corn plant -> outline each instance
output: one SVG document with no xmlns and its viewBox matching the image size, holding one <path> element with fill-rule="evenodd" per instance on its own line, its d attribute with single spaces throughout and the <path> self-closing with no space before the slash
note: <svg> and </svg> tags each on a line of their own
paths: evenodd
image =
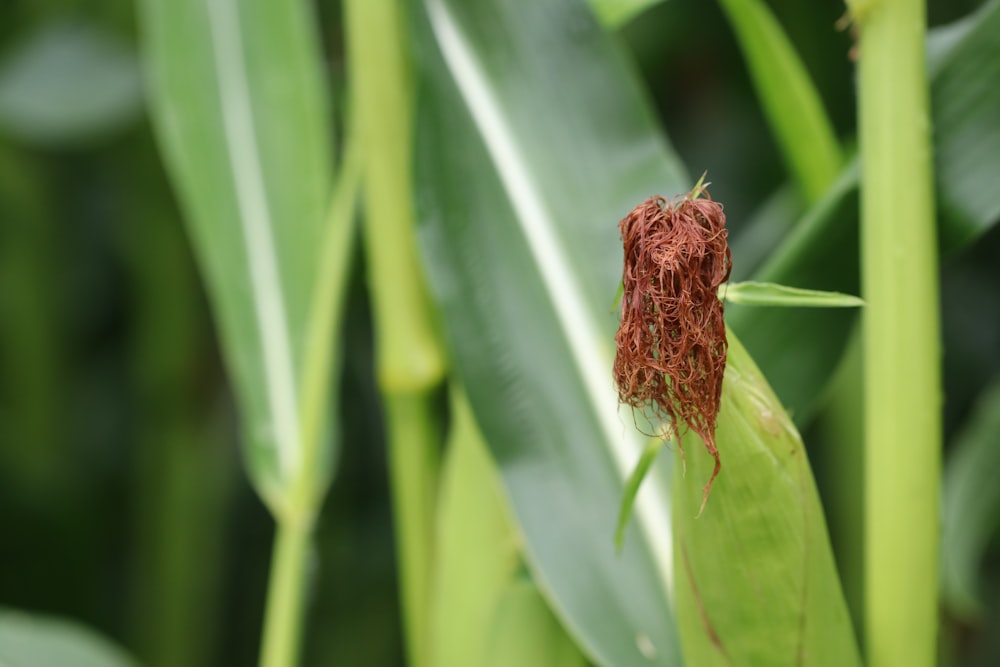
<svg viewBox="0 0 1000 667">
<path fill-rule="evenodd" d="M 985 394 L 946 460 L 941 350 L 948 342 L 937 268 L 955 253 L 986 244 L 1000 213 L 1000 90 L 995 86 L 1000 3 L 992 0 L 953 25 L 931 32 L 920 0 L 855 0 L 842 9 L 843 54 L 857 72 L 856 138 L 838 129 L 781 13 L 761 0 L 721 0 L 713 30 L 730 31 L 787 183 L 745 221 L 727 205 L 726 164 L 697 164 L 674 146 L 625 37 L 673 8 L 652 1 L 358 0 L 317 4 L 255 0 L 140 0 L 137 9 L 146 109 L 207 300 L 237 414 L 244 470 L 275 528 L 255 654 L 262 667 L 350 663 L 347 647 L 315 648 L 324 631 L 318 582 L 331 568 L 319 547 L 322 520 L 337 509 L 342 459 L 373 446 L 347 427 L 350 386 L 352 293 L 370 305 L 374 364 L 393 523 L 401 654 L 414 667 L 770 665 L 959 665 L 949 631 L 992 610 L 975 578 L 993 530 L 997 498 L 986 472 L 997 465 L 996 391 Z M 39 662 L 47 644 L 101 666 L 130 663 L 124 652 L 71 626 L 7 611 L 0 615 L 0 660 Z M 201 606 L 191 582 L 171 603 L 144 602 L 165 620 L 126 643 L 144 663 L 209 664 L 195 630 L 177 620 Z M 31 106 L 30 75 L 0 73 L 0 123 L 32 141 L 59 141 L 96 125 L 55 125 Z M 177 392 L 194 368 L 191 330 L 178 325 L 175 345 L 177 371 L 143 376 L 150 393 L 161 379 Z M 220 522 L 231 478 L 204 465 L 197 498 L 207 500 L 204 516 Z M 182 503 L 186 463 L 177 463 L 145 498 Z M 29 211 L 42 196 L 0 177 L 0 205 Z M 187 323 L 190 301 L 171 309 L 165 282 L 149 279 L 142 293 Z M 140 233 L 127 233 L 135 276 L 149 276 Z M 0 175 L 15 173 L 19 153 L 0 144 Z M 5 350 L 32 342 L 29 328 L 11 328 Z M 9 233 L 9 248 L 31 248 L 45 237 Z M 29 278 L 45 273 L 29 264 L 3 263 Z M 187 426 L 163 442 L 207 436 Z M 177 562 L 197 560 L 197 546 L 185 544 Z M 679 100 L 689 93 L 678 79 L 665 94 Z M 370 642 L 397 640 L 389 622 Z M 165 235 L 167 252 L 182 252 L 180 238 Z M 33 314 L 10 297 L 9 313 Z"/>
</svg>

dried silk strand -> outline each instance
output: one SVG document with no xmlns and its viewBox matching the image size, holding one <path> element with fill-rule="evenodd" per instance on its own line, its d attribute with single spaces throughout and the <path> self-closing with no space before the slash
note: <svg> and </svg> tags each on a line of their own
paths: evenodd
<svg viewBox="0 0 1000 667">
<path fill-rule="evenodd" d="M 658 195 L 639 204 L 619 224 L 624 250 L 623 285 L 620 328 L 617 333 L 614 372 L 620 401 L 636 409 L 649 411 L 654 418 L 672 423 L 678 431 L 678 448 L 682 426 L 698 435 L 716 463 L 704 492 L 702 510 L 722 465 L 714 438 L 728 348 L 722 304 L 717 295 L 719 285 L 728 280 L 732 266 L 722 205 L 713 201 L 701 183 L 687 195 L 670 200 Z"/>
</svg>

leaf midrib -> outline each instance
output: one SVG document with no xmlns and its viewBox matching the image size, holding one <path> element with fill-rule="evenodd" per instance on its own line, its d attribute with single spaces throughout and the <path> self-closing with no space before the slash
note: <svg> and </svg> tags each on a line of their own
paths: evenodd
<svg viewBox="0 0 1000 667">
<path fill-rule="evenodd" d="M 278 260 L 276 255 L 272 220 L 266 197 L 265 182 L 256 139 L 249 82 L 245 67 L 238 5 L 232 0 L 209 0 L 206 8 L 212 39 L 212 55 L 218 81 L 219 99 L 226 151 L 229 160 L 253 293 L 252 298 L 265 377 L 267 397 L 280 469 L 286 479 L 298 467 L 300 439 L 294 366 Z"/>
</svg>

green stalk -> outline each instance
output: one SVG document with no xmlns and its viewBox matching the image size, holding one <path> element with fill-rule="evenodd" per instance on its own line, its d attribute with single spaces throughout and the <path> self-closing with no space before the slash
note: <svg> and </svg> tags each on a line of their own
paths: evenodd
<svg viewBox="0 0 1000 667">
<path fill-rule="evenodd" d="M 290 667 L 297 664 L 303 623 L 303 602 L 305 587 L 305 568 L 310 542 L 312 524 L 281 518 L 277 523 L 264 623 L 264 633 L 260 659 L 260 667 Z"/>
<path fill-rule="evenodd" d="M 865 534 L 866 623 L 868 658 L 871 667 L 934 665 L 939 621 L 937 596 L 941 427 L 941 396 L 938 281 L 927 77 L 924 46 L 926 17 L 922 0 L 870 0 L 851 4 L 852 17 L 860 30 L 858 78 L 862 187 L 861 203 L 863 295 L 868 305 L 864 320 L 864 346 L 866 523 Z"/>
<path fill-rule="evenodd" d="M 402 3 L 390 1 L 348 0 L 344 5 L 351 80 L 357 125 L 363 147 L 366 213 L 365 244 L 376 331 L 377 370 L 388 424 L 389 463 L 396 519 L 402 612 L 410 665 L 427 667 L 429 659 L 429 584 L 440 431 L 434 412 L 434 391 L 443 378 L 445 364 L 416 251 L 411 172 L 412 138 L 412 99 L 407 57 Z"/>
<path fill-rule="evenodd" d="M 265 616 L 260 663 L 262 667 L 289 667 L 297 663 L 303 624 L 303 602 L 308 557 L 313 524 L 328 483 L 326 471 L 330 467 L 322 458 L 327 419 L 326 410 L 332 401 L 334 378 L 339 377 L 340 358 L 334 340 L 341 321 L 354 234 L 353 218 L 361 168 L 358 142 L 349 136 L 331 205 L 322 247 L 321 257 L 305 344 L 305 356 L 311 361 L 305 368 L 302 381 L 300 419 L 303 442 L 301 466 L 291 492 L 292 501 L 287 512 L 275 515 L 277 526 Z"/>
</svg>

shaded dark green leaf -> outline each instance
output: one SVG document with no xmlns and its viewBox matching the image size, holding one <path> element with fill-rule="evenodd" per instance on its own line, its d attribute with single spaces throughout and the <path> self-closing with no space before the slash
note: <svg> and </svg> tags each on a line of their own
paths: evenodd
<svg viewBox="0 0 1000 667">
<path fill-rule="evenodd" d="M 138 116 L 142 105 L 142 92 L 139 63 L 135 53 L 106 33 L 87 24 L 73 23 L 55 23 L 45 26 L 5 56 L 0 64 L 0 131 L 24 141 L 50 146 L 76 143 L 127 125 Z"/>
<path fill-rule="evenodd" d="M 104 638 L 74 622 L 7 609 L 0 609 L 0 665 L 6 667 L 133 667 L 136 663 L 119 648 Z"/>
</svg>

